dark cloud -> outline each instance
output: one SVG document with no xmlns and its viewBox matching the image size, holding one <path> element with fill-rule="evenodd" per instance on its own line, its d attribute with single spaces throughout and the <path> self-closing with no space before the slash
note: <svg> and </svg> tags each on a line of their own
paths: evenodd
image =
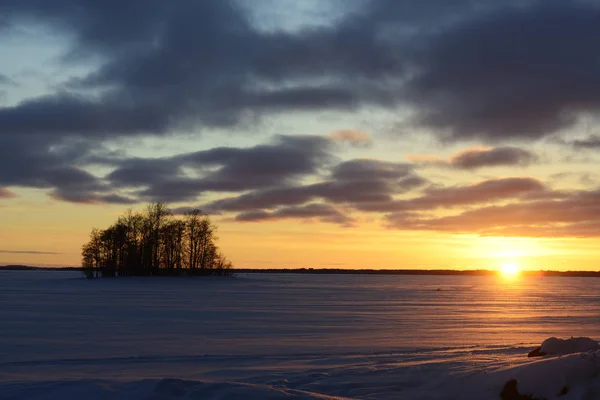
<svg viewBox="0 0 600 400">
<path fill-rule="evenodd" d="M 424 185 L 427 181 L 414 173 L 410 164 L 387 162 L 369 159 L 357 159 L 340 163 L 332 168 L 330 175 L 327 180 L 312 184 L 269 188 L 215 201 L 205 205 L 201 208 L 214 211 L 243 211 L 261 209 L 271 209 L 281 206 L 290 206 L 301 205 L 313 200 L 318 199 L 338 204 L 350 204 L 368 202 L 379 202 L 392 201 L 392 195 L 403 193 Z"/>
<path fill-rule="evenodd" d="M 234 1 L 160 0 L 0 0 L 0 30 L 7 25 L 43 25 L 70 47 L 60 61 L 66 65 L 93 68 L 86 76 L 72 79 L 52 93 L 0 108 L 0 187 L 32 187 L 46 190 L 55 199 L 84 203 L 130 203 L 144 200 L 195 201 L 205 192 L 234 192 L 240 195 L 205 204 L 208 211 L 251 212 L 270 218 L 332 218 L 323 207 L 389 212 L 402 210 L 406 213 L 507 201 L 566 201 L 536 180 L 525 178 L 496 179 L 468 186 L 425 189 L 420 197 L 405 199 L 398 196 L 427 183 L 409 164 L 354 159 L 332 167 L 332 140 L 312 137 L 281 137 L 270 143 L 247 148 L 223 147 L 155 159 L 129 158 L 124 154 L 110 154 L 103 145 L 106 141 L 139 135 L 166 135 L 179 130 L 199 133 L 203 127 L 242 127 L 272 113 L 386 108 L 417 113 L 413 122 L 451 139 L 480 139 L 490 141 L 509 139 L 535 139 L 573 125 L 581 114 L 596 114 L 600 104 L 600 71 L 595 53 L 600 43 L 600 8 L 592 1 L 447 1 L 377 0 L 366 2 L 355 12 L 342 15 L 331 24 L 296 30 L 260 30 Z M 502 165 L 519 166 L 536 162 L 534 153 L 517 147 L 500 146 L 490 150 L 468 150 L 442 162 L 463 170 Z M 334 134 L 332 139 L 352 144 L 368 143 L 367 138 L 352 130 Z M 92 164 L 115 169 L 104 178 L 88 171 Z M 599 141 L 592 137 L 572 143 L 577 148 L 596 148 Z"/>
<path fill-rule="evenodd" d="M 388 162 L 371 159 L 355 159 L 339 164 L 333 168 L 332 177 L 339 180 L 360 180 L 385 179 L 394 180 L 407 178 L 414 172 L 411 164 Z"/>
<path fill-rule="evenodd" d="M 600 190 L 594 191 L 573 191 L 563 200 L 544 200 L 485 207 L 465 211 L 457 215 L 441 217 L 425 217 L 412 213 L 398 213 L 390 215 L 387 219 L 390 225 L 395 228 L 413 230 L 432 230 L 442 232 L 508 236 L 537 236 L 556 237 L 575 236 L 596 237 L 600 235 Z"/>
<path fill-rule="evenodd" d="M 118 2 L 59 0 L 46 4 L 37 0 L 11 1 L 5 0 L 0 3 L 0 11 L 21 23 L 39 23 L 49 25 L 76 41 L 66 60 L 70 62 L 100 56 L 104 63 L 86 77 L 71 81 L 66 92 L 26 101 L 0 113 L 0 132 L 13 131 L 98 136 L 147 133 L 158 134 L 181 127 L 202 126 L 229 126 L 258 117 L 263 113 L 288 110 L 353 109 L 363 104 L 394 105 L 397 97 L 390 88 L 378 81 L 387 74 L 395 74 L 403 68 L 392 47 L 382 44 L 373 28 L 348 23 L 292 34 L 281 31 L 266 33 L 253 27 L 234 1 L 205 1 L 183 0 L 174 3 L 160 0 L 133 1 L 124 6 Z M 96 96 L 88 95 L 90 89 Z"/>
<path fill-rule="evenodd" d="M 479 1 L 469 0 L 431 0 L 424 2 L 417 2 L 410 0 L 375 0 L 373 1 L 365 2 L 366 10 L 362 10 L 365 14 L 359 14 L 359 18 L 366 21 L 371 21 L 370 25 L 382 23 L 386 26 L 398 24 L 422 31 L 437 31 L 446 29 L 447 27 L 473 15 L 508 6 L 512 6 L 516 4 L 526 4 L 530 2 L 519 0 L 515 1 L 507 0 L 500 5 L 492 0 L 483 0 Z"/>
<path fill-rule="evenodd" d="M 384 212 L 405 211 L 409 212 L 418 211 L 428 211 L 440 208 L 450 208 L 462 206 L 490 203 L 498 201 L 520 199 L 525 200 L 548 193 L 549 189 L 537 179 L 531 178 L 501 178 L 492 179 L 469 185 L 461 185 L 450 187 L 431 187 L 426 189 L 423 196 L 404 200 L 396 200 L 363 204 L 357 206 L 361 211 Z"/>
<path fill-rule="evenodd" d="M 190 211 L 197 209 L 201 210 L 204 214 L 216 216 L 216 215 L 220 215 L 223 213 L 209 210 L 204 210 L 199 206 L 195 206 L 189 205 L 191 206 L 183 206 L 179 207 L 171 208 L 171 212 L 175 215 L 183 215 Z"/>
<path fill-rule="evenodd" d="M 91 148 L 92 144 L 72 141 L 53 143 L 43 137 L 34 136 L 19 136 L 15 138 L 0 137 L 0 185 L 7 186 L 36 188 L 49 190 L 52 197 L 64 200 L 85 203 L 108 202 L 124 203 L 124 198 L 117 196 L 113 189 L 106 182 L 85 170 L 76 166 L 80 158 L 96 152 Z"/>
<path fill-rule="evenodd" d="M 301 212 L 293 213 L 288 211 L 304 210 L 303 205 L 317 199 L 325 200 L 327 205 L 343 204 L 347 210 L 356 210 L 379 213 L 402 212 L 402 216 L 410 215 L 420 217 L 420 213 L 425 213 L 441 208 L 449 209 L 457 207 L 492 204 L 496 202 L 553 200 L 562 197 L 561 193 L 554 193 L 539 181 L 532 178 L 504 178 L 489 180 L 470 185 L 440 188 L 436 187 L 426 188 L 423 195 L 404 200 L 393 199 L 393 195 L 407 191 L 410 188 L 392 190 L 388 185 L 384 190 L 376 185 L 369 186 L 370 180 L 349 181 L 349 186 L 338 186 L 338 180 L 315 184 L 255 191 L 238 196 L 218 200 L 200 207 L 213 212 L 242 212 L 235 220 L 259 220 L 289 218 L 304 218 Z M 341 164 L 333 170 L 344 171 L 349 167 L 355 168 L 364 160 L 356 160 Z"/>
<path fill-rule="evenodd" d="M 572 74 L 572 67 L 586 65 L 585 51 L 595 44 L 594 8 L 589 4 L 570 2 L 548 4 L 539 2 L 512 7 L 509 1 L 500 7 L 491 2 L 430 2 L 421 6 L 414 2 L 381 0 L 367 3 L 366 9 L 341 19 L 338 24 L 294 33 L 278 32 L 264 33 L 254 28 L 234 2 L 155 1 L 141 3 L 134 1 L 125 6 L 113 2 L 60 0 L 45 5 L 38 0 L 0 1 L 0 8 L 11 20 L 48 24 L 76 39 L 69 59 L 100 54 L 105 64 L 84 79 L 71 83 L 72 92 L 27 101 L 0 112 L 0 131 L 39 132 L 90 135 L 163 133 L 181 124 L 230 125 L 264 111 L 287 109 L 353 108 L 362 104 L 394 105 L 401 97 L 429 111 L 421 116 L 422 122 L 472 136 L 481 130 L 489 136 L 508 127 L 508 135 L 538 134 L 544 116 L 552 126 L 576 107 L 594 106 L 596 67 L 584 68 L 583 74 Z M 558 57 L 550 43 L 566 44 L 572 57 Z M 76 95 L 83 88 L 106 88 L 103 94 L 95 97 Z M 408 66 L 414 79 L 408 81 L 408 89 L 391 83 L 404 77 Z M 565 96 L 548 96 L 549 86 L 559 83 Z M 567 35 L 553 43 L 545 33 L 565 30 Z M 513 40 L 515 32 L 524 32 L 524 40 Z M 405 30 L 412 34 L 381 35 Z M 535 95 L 546 102 L 529 101 Z"/>
<path fill-rule="evenodd" d="M 54 190 L 49 193 L 50 197 L 59 200 L 73 203 L 90 204 L 99 204 L 103 203 L 108 204 L 116 204 L 129 205 L 138 203 L 140 199 L 114 194 L 100 194 L 83 190 L 71 190 L 57 189 L 59 190 Z"/>
<path fill-rule="evenodd" d="M 464 151 L 457 154 L 450 159 L 450 164 L 461 169 L 474 169 L 483 167 L 498 166 L 525 166 L 537 161 L 537 156 L 526 150 L 515 147 L 498 147 L 490 149 L 473 149 Z"/>
<path fill-rule="evenodd" d="M 0 86 L 4 85 L 8 85 L 11 86 L 15 84 L 13 80 L 8 77 L 7 76 L 0 73 Z"/>
<path fill-rule="evenodd" d="M 160 158 L 128 158 L 123 154 L 105 149 L 93 141 L 69 139 L 58 142 L 45 135 L 23 135 L 13 138 L 0 136 L 0 186 L 30 187 L 50 190 L 49 194 L 55 199 L 80 203 L 106 203 L 129 204 L 140 201 L 153 200 L 177 202 L 194 199 L 205 192 L 235 192 L 293 184 L 302 178 L 318 172 L 332 160 L 332 144 L 327 138 L 316 136 L 278 136 L 269 143 L 246 148 L 224 147 Z M 83 168 L 93 164 L 115 168 L 105 177 L 95 176 Z M 193 171 L 191 177 L 185 169 Z"/>
<path fill-rule="evenodd" d="M 120 134 L 165 133 L 168 126 L 168 117 L 164 115 L 161 110 L 153 108 L 149 105 L 137 104 L 128 105 L 117 101 L 91 99 L 68 93 L 62 93 L 23 101 L 18 105 L 0 108 L 0 135 L 54 135 L 59 139 L 66 136 L 87 137 L 96 137 L 103 138 Z"/>
<path fill-rule="evenodd" d="M 408 100 L 416 107 L 419 115 L 415 122 L 448 132 L 452 138 L 485 138 L 491 140 L 500 140 L 510 138 L 537 138 L 573 125 L 581 113 L 597 113 L 600 107 L 600 71 L 595 50 L 600 44 L 600 7 L 593 2 L 571 1 L 537 1 L 516 6 L 500 8 L 475 16 L 433 35 L 425 42 L 418 57 L 418 72 L 406 87 Z"/>
<path fill-rule="evenodd" d="M 270 212 L 259 210 L 238 214 L 235 219 L 242 222 L 256 222 L 269 220 L 296 219 L 308 220 L 312 219 L 316 219 L 322 222 L 334 223 L 347 226 L 351 226 L 354 220 L 341 212 L 331 205 L 319 203 L 313 203 L 302 206 L 282 207 L 274 211 Z"/>
<path fill-rule="evenodd" d="M 581 139 L 573 140 L 570 144 L 579 149 L 596 149 L 600 148 L 600 136 L 596 135 L 591 135 L 584 139 Z"/>
<path fill-rule="evenodd" d="M 317 136 L 277 136 L 272 144 L 255 146 L 248 148 L 215 148 L 177 157 L 176 160 L 193 167 L 201 169 L 217 167 L 218 169 L 208 174 L 204 179 L 206 186 L 213 190 L 233 191 L 284 184 L 292 182 L 303 176 L 316 173 L 322 167 L 332 158 L 331 149 L 331 143 L 325 138 Z"/>
<path fill-rule="evenodd" d="M 283 111 L 352 110 L 362 106 L 395 107 L 401 103 L 414 106 L 419 124 L 448 132 L 455 138 L 536 138 L 570 126 L 581 113 L 596 113 L 600 104 L 600 79 L 595 52 L 600 42 L 600 7 L 589 1 L 510 1 L 502 2 L 461 0 L 424 2 L 380 0 L 364 2 L 361 10 L 343 15 L 331 24 L 294 31 L 257 29 L 235 1 L 195 1 L 133 0 L 124 5 L 117 1 L 37 0 L 1 0 L 0 12 L 11 23 L 48 25 L 73 43 L 63 62 L 74 63 L 96 58 L 103 63 L 84 78 L 74 79 L 62 91 L 0 110 L 0 134 L 28 133 L 101 137 L 135 134 L 163 134 L 178 128 L 233 125 L 258 119 L 262 114 Z"/>
<path fill-rule="evenodd" d="M 42 255 L 58 255 L 62 253 L 51 252 L 23 250 L 25 251 L 0 250 L 0 253 L 7 254 L 21 254 Z"/>
<path fill-rule="evenodd" d="M 151 185 L 154 183 L 165 181 L 176 178 L 182 174 L 182 165 L 169 158 L 130 158 L 118 163 L 119 167 L 105 177 L 116 186 L 133 187 Z"/>
<path fill-rule="evenodd" d="M 425 191 L 426 197 L 415 200 L 414 203 L 424 208 L 439 207 L 445 207 L 463 204 L 470 204 L 486 202 L 510 198 L 520 197 L 527 194 L 542 192 L 548 190 L 539 180 L 532 178 L 499 178 L 482 181 L 478 183 L 465 186 L 461 186 L 438 188 L 430 188 Z"/>
<path fill-rule="evenodd" d="M 423 156 L 417 155 L 411 155 L 407 156 L 408 159 L 420 165 L 428 165 L 457 168 L 458 169 L 471 170 L 486 167 L 511 166 L 526 166 L 538 161 L 538 156 L 527 150 L 511 146 L 488 148 L 472 148 L 457 153 L 451 156 L 447 160 L 437 156 L 427 155 Z"/>
<path fill-rule="evenodd" d="M 271 209 L 281 205 L 299 205 L 318 198 L 336 203 L 346 203 L 391 200 L 391 194 L 397 191 L 387 182 L 383 180 L 371 181 L 357 180 L 355 181 L 330 181 L 309 185 L 277 188 L 251 192 L 237 197 L 222 199 L 208 204 L 204 207 L 211 210 L 232 211 L 238 211 L 259 208 Z"/>
<path fill-rule="evenodd" d="M 311 200 L 313 196 L 309 191 L 305 191 L 303 187 L 291 187 L 277 188 L 255 191 L 237 196 L 217 200 L 213 202 L 201 206 L 202 209 L 218 212 L 219 211 L 241 211 L 263 209 L 271 209 L 280 206 L 285 206 L 302 204 Z"/>
<path fill-rule="evenodd" d="M 316 173 L 332 160 L 331 143 L 328 139 L 317 136 L 278 136 L 270 143 L 246 148 L 222 147 L 164 158 L 152 159 L 137 158 L 124 160 L 119 167 L 108 175 L 107 179 L 115 185 L 121 187 L 143 187 L 138 193 L 140 198 L 176 202 L 193 200 L 205 192 L 235 192 L 293 184 L 302 178 Z M 183 172 L 184 168 L 192 169 L 198 177 L 190 177 Z"/>
</svg>

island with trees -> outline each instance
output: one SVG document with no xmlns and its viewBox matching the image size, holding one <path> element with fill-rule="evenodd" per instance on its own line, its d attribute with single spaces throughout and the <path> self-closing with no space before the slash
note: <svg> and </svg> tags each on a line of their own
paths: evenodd
<svg viewBox="0 0 600 400">
<path fill-rule="evenodd" d="M 189 210 L 181 218 L 174 216 L 166 204 L 158 202 L 147 205 L 145 212 L 134 212 L 129 210 L 112 225 L 104 230 L 93 228 L 89 241 L 82 247 L 82 265 L 85 276 L 89 278 L 134 276 L 231 275 L 232 265 L 221 252 L 216 244 L 216 227 L 207 215 L 198 209 Z"/>
</svg>

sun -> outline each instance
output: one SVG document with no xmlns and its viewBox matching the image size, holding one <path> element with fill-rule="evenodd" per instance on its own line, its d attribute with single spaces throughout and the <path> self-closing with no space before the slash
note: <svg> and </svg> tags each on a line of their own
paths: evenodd
<svg viewBox="0 0 600 400">
<path fill-rule="evenodd" d="M 514 277 L 520 274 L 520 269 L 518 265 L 514 262 L 506 262 L 500 267 L 500 272 L 503 276 L 508 277 Z"/>
</svg>

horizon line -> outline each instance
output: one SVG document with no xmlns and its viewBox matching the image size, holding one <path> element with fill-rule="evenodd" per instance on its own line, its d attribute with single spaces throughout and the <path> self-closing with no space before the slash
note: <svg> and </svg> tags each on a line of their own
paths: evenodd
<svg viewBox="0 0 600 400">
<path fill-rule="evenodd" d="M 404 268 L 327 268 L 301 267 L 299 268 L 231 268 L 236 273 L 294 273 L 317 274 L 370 274 L 391 275 L 395 274 L 400 275 L 494 275 L 501 274 L 500 269 L 462 269 L 442 268 L 426 269 Z M 596 276 L 600 277 L 600 270 L 521 270 L 518 274 L 526 276 L 563 275 L 573 276 L 577 274 L 581 276 Z M 6 265 L 0 265 L 0 270 L 79 270 L 83 268 L 82 266 L 35 266 L 16 264 L 10 264 Z"/>
</svg>

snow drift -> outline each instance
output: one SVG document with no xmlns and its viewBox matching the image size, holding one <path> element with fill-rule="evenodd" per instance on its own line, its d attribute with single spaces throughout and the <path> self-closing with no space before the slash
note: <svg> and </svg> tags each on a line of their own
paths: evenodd
<svg viewBox="0 0 600 400">
<path fill-rule="evenodd" d="M 560 339 L 552 337 L 544 341 L 538 349 L 546 355 L 529 363 L 515 367 L 509 367 L 490 374 L 475 385 L 474 392 L 468 398 L 515 400 L 535 399 L 558 400 L 585 400 L 600 399 L 600 345 L 595 341 L 586 337 Z M 510 397 L 511 390 L 514 396 L 517 392 L 521 397 Z M 499 395 L 504 393 L 505 397 Z M 506 389 L 515 386 L 510 390 Z"/>
</svg>

